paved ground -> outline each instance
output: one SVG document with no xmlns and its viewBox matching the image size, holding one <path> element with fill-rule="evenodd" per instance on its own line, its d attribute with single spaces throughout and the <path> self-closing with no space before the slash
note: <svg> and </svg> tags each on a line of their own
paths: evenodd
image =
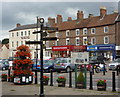
<svg viewBox="0 0 120 97">
<path fill-rule="evenodd" d="M 57 87 L 57 85 L 53 86 L 45 86 L 44 89 L 44 94 L 47 95 L 114 95 L 112 96 L 118 95 L 118 92 L 104 91 L 97 91 L 96 89 L 92 90 L 87 89 L 83 89 L 69 88 L 68 86 L 64 87 Z M 37 85 L 33 84 L 29 85 L 14 85 L 13 83 L 7 82 L 0 82 L 1 85 L 2 83 L 2 95 L 39 95 L 40 91 L 39 93 L 40 89 L 38 83 Z"/>
</svg>

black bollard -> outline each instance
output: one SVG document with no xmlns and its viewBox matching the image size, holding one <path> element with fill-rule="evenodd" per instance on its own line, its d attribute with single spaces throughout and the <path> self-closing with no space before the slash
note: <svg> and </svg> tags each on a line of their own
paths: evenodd
<svg viewBox="0 0 120 97">
<path fill-rule="evenodd" d="M 37 84 L 38 83 L 37 78 L 38 80 L 37 75 L 37 68 L 35 71 L 35 84 Z"/>
<path fill-rule="evenodd" d="M 10 82 L 10 66 L 8 69 L 8 82 Z"/>
<path fill-rule="evenodd" d="M 53 71 L 54 70 L 50 69 L 50 86 L 53 86 Z"/>
<path fill-rule="evenodd" d="M 115 72 L 113 70 L 112 75 L 112 91 L 116 91 L 116 87 L 115 78 Z"/>
<path fill-rule="evenodd" d="M 73 87 L 72 86 L 72 71 L 70 69 L 69 74 L 69 88 Z"/>
<path fill-rule="evenodd" d="M 119 74 L 119 67 L 117 65 L 117 77 Z"/>
<path fill-rule="evenodd" d="M 104 63 L 103 71 L 103 75 L 105 75 L 106 69 L 105 70 L 105 65 Z"/>
<path fill-rule="evenodd" d="M 94 64 L 92 64 L 92 73 L 94 76 Z"/>
<path fill-rule="evenodd" d="M 92 77 L 92 71 L 90 71 L 90 88 L 88 89 L 93 90 L 93 86 Z"/>
</svg>

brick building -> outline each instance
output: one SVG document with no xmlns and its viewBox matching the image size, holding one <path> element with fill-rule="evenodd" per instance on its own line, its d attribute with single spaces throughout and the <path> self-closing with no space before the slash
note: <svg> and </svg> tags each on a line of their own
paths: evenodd
<svg viewBox="0 0 120 97">
<path fill-rule="evenodd" d="M 64 49 L 66 44 L 68 46 L 72 46 L 72 52 L 75 45 L 78 48 L 73 50 L 81 51 L 81 46 L 86 46 L 86 51 L 89 51 L 91 56 L 102 54 L 106 57 L 111 59 L 115 58 L 116 54 L 120 53 L 120 37 L 119 39 L 120 33 L 120 17 L 117 11 L 111 14 L 107 14 L 107 10 L 105 7 L 101 7 L 100 10 L 100 15 L 98 16 L 94 16 L 93 14 L 89 14 L 88 18 L 84 18 L 84 12 L 82 11 L 78 11 L 77 14 L 77 18 L 76 20 L 72 20 L 71 16 L 70 18 L 69 16 L 67 21 L 63 21 L 62 19 L 62 15 L 57 15 L 56 21 L 58 21 L 55 24 L 55 18 L 51 20 L 52 21 L 51 25 L 59 28 L 57 32 L 49 32 L 49 36 L 54 36 L 58 37 L 57 41 L 52 42 L 51 40 L 49 43 L 50 48 L 51 46 L 51 50 L 52 51 L 48 50 L 52 53 L 57 55 L 60 54 L 60 55 L 65 54 L 67 55 L 70 50 L 71 52 L 71 47 L 66 47 L 66 50 L 60 49 L 63 47 Z M 47 20 L 50 22 L 50 18 Z M 55 46 L 57 47 L 56 49 Z M 53 21 L 54 19 L 54 23 Z M 54 47 L 55 49 L 54 51 Z"/>
</svg>

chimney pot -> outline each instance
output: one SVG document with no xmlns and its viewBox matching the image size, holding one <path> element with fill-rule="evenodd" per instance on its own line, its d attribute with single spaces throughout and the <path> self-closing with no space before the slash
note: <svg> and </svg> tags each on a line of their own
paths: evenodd
<svg viewBox="0 0 120 97">
<path fill-rule="evenodd" d="M 70 17 L 69 16 L 67 21 L 72 21 L 72 18 Z"/>
<path fill-rule="evenodd" d="M 55 18 L 48 17 L 48 23 L 49 25 L 53 25 L 55 22 Z"/>
<path fill-rule="evenodd" d="M 106 7 L 100 7 L 100 16 L 102 17 L 107 14 L 107 12 Z"/>
<path fill-rule="evenodd" d="M 77 16 L 77 20 L 83 19 L 84 18 L 84 14 L 83 11 L 79 11 L 78 9 Z"/>
<path fill-rule="evenodd" d="M 20 27 L 21 25 L 22 24 L 18 23 L 17 22 L 16 27 Z"/>
<path fill-rule="evenodd" d="M 61 23 L 62 21 L 62 15 L 57 15 L 57 23 Z"/>
</svg>

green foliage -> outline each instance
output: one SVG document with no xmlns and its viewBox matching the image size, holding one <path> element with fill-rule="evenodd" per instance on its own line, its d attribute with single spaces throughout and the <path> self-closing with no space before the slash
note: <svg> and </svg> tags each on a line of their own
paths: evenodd
<svg viewBox="0 0 120 97">
<path fill-rule="evenodd" d="M 106 80 L 99 79 L 98 81 L 97 79 L 97 84 L 102 85 L 106 83 Z"/>
<path fill-rule="evenodd" d="M 80 72 L 77 79 L 77 82 L 84 82 L 84 78 L 85 79 L 82 72 Z"/>
<path fill-rule="evenodd" d="M 9 39 L 7 38 L 2 40 L 2 44 L 8 44 L 9 43 Z"/>
</svg>

